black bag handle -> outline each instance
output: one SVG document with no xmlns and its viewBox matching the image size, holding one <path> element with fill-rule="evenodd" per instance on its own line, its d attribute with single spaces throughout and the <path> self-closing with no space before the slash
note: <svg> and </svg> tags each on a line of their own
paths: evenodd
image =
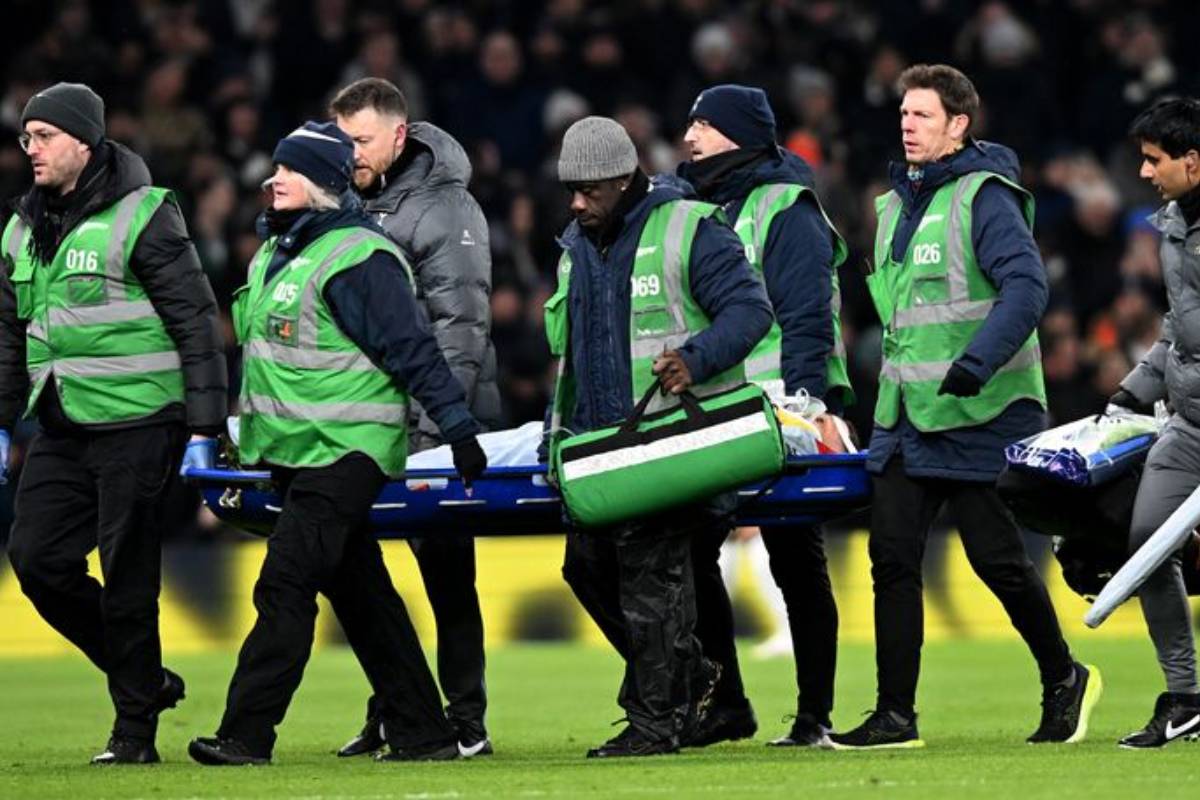
<svg viewBox="0 0 1200 800">
<path fill-rule="evenodd" d="M 660 379 L 656 377 L 654 381 L 637 404 L 629 416 L 619 427 L 620 433 L 632 433 L 645 415 L 648 407 L 656 392 L 662 389 Z M 681 405 L 689 419 L 696 423 L 702 422 L 706 413 L 690 390 L 686 390 L 677 396 Z"/>
</svg>

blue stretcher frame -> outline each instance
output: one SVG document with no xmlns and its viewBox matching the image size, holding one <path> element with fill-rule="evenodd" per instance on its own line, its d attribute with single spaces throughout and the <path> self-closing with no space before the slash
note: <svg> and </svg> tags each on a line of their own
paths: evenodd
<svg viewBox="0 0 1200 800">
<path fill-rule="evenodd" d="M 467 494 L 452 469 L 410 470 L 404 479 L 387 483 L 371 512 L 372 527 L 380 538 L 404 538 L 434 535 L 506 536 L 562 533 L 565 529 L 560 494 L 546 482 L 544 466 L 489 468 Z M 871 483 L 865 469 L 866 453 L 790 457 L 780 478 L 739 489 L 742 501 L 735 519 L 742 525 L 817 524 L 852 513 L 870 504 Z M 252 533 L 269 534 L 280 512 L 281 499 L 272 486 L 269 472 L 225 469 L 202 470 L 189 467 L 184 477 L 200 489 L 205 503 L 221 520 Z"/>
</svg>

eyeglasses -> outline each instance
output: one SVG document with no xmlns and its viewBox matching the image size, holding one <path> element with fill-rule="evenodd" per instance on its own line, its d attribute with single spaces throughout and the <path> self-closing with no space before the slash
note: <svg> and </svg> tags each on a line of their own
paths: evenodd
<svg viewBox="0 0 1200 800">
<path fill-rule="evenodd" d="M 18 135 L 17 139 L 21 148 L 25 153 L 29 153 L 31 145 L 35 143 L 40 147 L 48 145 L 50 141 L 62 133 L 62 131 L 36 131 L 32 133 L 25 132 Z"/>
</svg>

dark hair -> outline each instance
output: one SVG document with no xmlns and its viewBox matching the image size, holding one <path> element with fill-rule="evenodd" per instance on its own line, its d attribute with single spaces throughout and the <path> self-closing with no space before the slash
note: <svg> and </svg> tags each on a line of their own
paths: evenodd
<svg viewBox="0 0 1200 800">
<path fill-rule="evenodd" d="M 918 64 L 904 70 L 897 81 L 901 94 L 913 89 L 930 89 L 937 93 L 943 107 L 950 116 L 962 114 L 969 118 L 968 131 L 978 115 L 980 104 L 979 96 L 973 84 L 966 75 L 954 67 L 943 64 Z"/>
<path fill-rule="evenodd" d="M 1140 113 L 1130 127 L 1130 137 L 1159 146 L 1172 158 L 1179 158 L 1191 150 L 1200 151 L 1200 101 L 1190 98 L 1171 98 L 1160 100 Z"/>
<path fill-rule="evenodd" d="M 407 118 L 408 112 L 408 105 L 404 95 L 399 88 L 389 81 L 378 78 L 364 78 L 350 84 L 339 91 L 330 104 L 331 115 L 346 117 L 351 116 L 366 108 L 371 108 L 380 113 Z"/>
</svg>

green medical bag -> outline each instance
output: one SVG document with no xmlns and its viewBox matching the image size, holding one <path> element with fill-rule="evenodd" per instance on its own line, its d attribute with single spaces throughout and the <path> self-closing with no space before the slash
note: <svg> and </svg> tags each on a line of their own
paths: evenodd
<svg viewBox="0 0 1200 800">
<path fill-rule="evenodd" d="M 781 473 L 787 455 L 778 420 L 767 397 L 757 385 L 748 384 L 700 399 L 687 392 L 679 396 L 681 405 L 648 415 L 646 410 L 659 386 L 656 381 L 623 424 L 563 438 L 551 446 L 550 466 L 572 521 L 582 529 L 610 526 L 707 499 L 722 493 Z"/>
</svg>

